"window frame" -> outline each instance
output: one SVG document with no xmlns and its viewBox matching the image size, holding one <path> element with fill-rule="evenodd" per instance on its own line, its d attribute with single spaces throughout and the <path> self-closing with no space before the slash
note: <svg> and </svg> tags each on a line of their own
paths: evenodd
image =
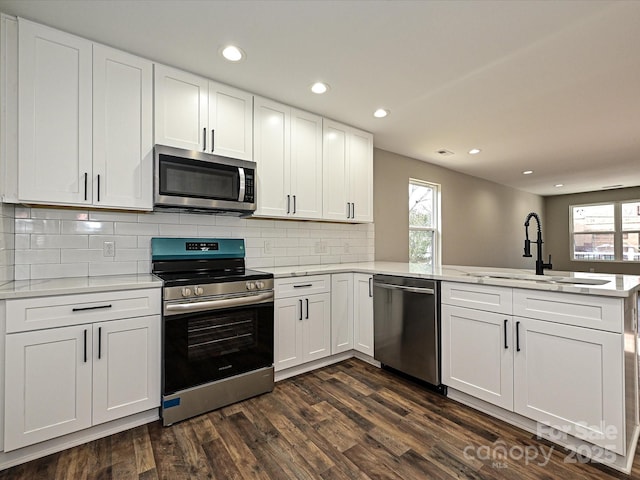
<svg viewBox="0 0 640 480">
<path fill-rule="evenodd" d="M 640 263 L 640 260 L 624 260 L 623 239 L 623 234 L 640 234 L 640 230 L 622 230 L 622 204 L 638 203 L 640 200 L 631 200 L 624 200 L 604 202 L 587 203 L 575 204 L 569 205 L 569 238 L 570 260 L 577 262 L 600 263 L 613 263 L 636 264 Z M 605 205 L 613 205 L 614 209 L 614 229 L 611 231 L 602 231 L 574 232 L 574 218 L 573 213 L 575 208 L 597 206 L 602 206 Z M 614 258 L 610 260 L 602 259 L 584 259 L 575 257 L 575 236 L 582 234 L 606 234 L 613 235 Z"/>
<path fill-rule="evenodd" d="M 406 205 L 407 205 L 408 236 L 407 241 L 410 249 L 410 243 L 409 239 L 412 231 L 427 231 L 432 232 L 433 245 L 432 246 L 432 264 L 433 268 L 441 268 L 441 185 L 436 183 L 410 177 L 407 186 L 407 191 L 408 197 L 410 185 L 414 185 L 433 189 L 433 204 L 432 227 L 418 226 L 412 226 L 410 223 L 409 196 L 407 199 Z M 409 251 L 408 259 L 410 260 L 411 256 L 411 252 Z"/>
</svg>

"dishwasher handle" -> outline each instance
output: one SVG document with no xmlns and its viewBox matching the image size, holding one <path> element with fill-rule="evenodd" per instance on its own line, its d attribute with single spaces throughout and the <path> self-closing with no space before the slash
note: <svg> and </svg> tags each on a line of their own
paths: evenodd
<svg viewBox="0 0 640 480">
<path fill-rule="evenodd" d="M 406 291 L 414 293 L 426 294 L 431 295 L 435 294 L 435 290 L 431 288 L 416 287 L 396 285 L 392 284 L 384 283 L 374 282 L 374 286 L 392 290 L 399 290 Z"/>
</svg>

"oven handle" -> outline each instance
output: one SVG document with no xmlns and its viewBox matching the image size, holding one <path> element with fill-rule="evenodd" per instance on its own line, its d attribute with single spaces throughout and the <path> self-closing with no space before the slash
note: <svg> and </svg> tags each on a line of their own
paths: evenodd
<svg viewBox="0 0 640 480">
<path fill-rule="evenodd" d="M 273 291 L 253 295 L 230 298 L 205 301 L 182 303 L 171 303 L 164 306 L 164 315 L 168 316 L 171 315 L 195 312 L 199 312 L 209 310 L 216 310 L 226 308 L 230 308 L 239 306 L 250 305 L 272 302 L 274 297 Z"/>
</svg>

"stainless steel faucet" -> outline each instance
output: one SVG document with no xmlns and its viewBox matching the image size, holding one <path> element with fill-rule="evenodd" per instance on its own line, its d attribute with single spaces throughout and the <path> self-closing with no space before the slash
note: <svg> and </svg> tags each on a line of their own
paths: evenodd
<svg viewBox="0 0 640 480">
<path fill-rule="evenodd" d="M 527 215 L 526 220 L 524 224 L 525 228 L 524 257 L 532 257 L 530 250 L 531 244 L 529 237 L 528 229 L 531 217 L 535 219 L 537 223 L 537 238 L 536 242 L 537 248 L 537 259 L 535 264 L 536 270 L 536 275 L 544 275 L 544 269 L 552 269 L 551 259 L 551 255 L 549 255 L 549 262 L 545 264 L 542 258 L 542 244 L 543 244 L 540 219 L 537 213 L 532 212 Z"/>
</svg>

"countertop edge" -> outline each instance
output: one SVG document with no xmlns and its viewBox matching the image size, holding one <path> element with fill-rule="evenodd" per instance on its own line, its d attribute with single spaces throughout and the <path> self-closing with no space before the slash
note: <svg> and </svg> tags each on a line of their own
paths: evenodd
<svg viewBox="0 0 640 480">
<path fill-rule="evenodd" d="M 362 263 L 328 264 L 265 268 L 257 268 L 259 270 L 274 274 L 275 279 L 327 274 L 349 273 L 382 274 L 473 284 L 499 286 L 513 288 L 610 297 L 627 298 L 640 289 L 640 276 L 633 276 L 617 274 L 583 274 L 593 278 L 606 278 L 615 283 L 615 288 L 585 285 L 546 283 L 537 283 L 524 280 L 501 278 L 492 278 L 469 276 L 467 272 L 482 269 L 496 270 L 492 267 L 474 267 L 451 265 L 446 265 L 441 268 L 446 272 L 439 273 L 415 271 L 411 271 L 412 268 L 419 268 L 419 266 L 407 263 L 395 262 L 365 262 Z M 619 282 L 623 284 L 625 280 L 632 285 L 626 286 L 618 286 Z M 514 269 L 498 269 L 502 270 L 512 270 L 519 273 L 526 271 Z"/>
<path fill-rule="evenodd" d="M 132 290 L 162 287 L 162 280 L 151 274 L 133 274 L 129 275 L 102 276 L 90 277 L 73 277 L 53 279 L 13 281 L 0 285 L 0 300 L 66 295 L 88 293 L 94 293 L 125 290 Z"/>
</svg>

